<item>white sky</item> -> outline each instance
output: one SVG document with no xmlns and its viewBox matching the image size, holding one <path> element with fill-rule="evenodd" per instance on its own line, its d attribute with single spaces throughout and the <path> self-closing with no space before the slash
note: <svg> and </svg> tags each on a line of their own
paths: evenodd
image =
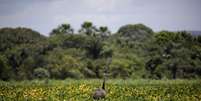
<svg viewBox="0 0 201 101">
<path fill-rule="evenodd" d="M 120 26 L 127 24 L 131 24 L 142 23 L 150 27 L 155 31 L 164 30 L 173 30 L 171 31 L 180 30 L 201 30 L 201 0 L 0 0 L 0 27 L 28 27 L 40 32 L 45 35 L 48 35 L 49 32 L 60 24 L 63 23 L 70 23 L 75 30 L 79 29 L 81 25 L 85 21 L 92 21 L 94 25 L 99 26 L 103 25 L 108 27 L 112 32 L 116 32 Z"/>
</svg>

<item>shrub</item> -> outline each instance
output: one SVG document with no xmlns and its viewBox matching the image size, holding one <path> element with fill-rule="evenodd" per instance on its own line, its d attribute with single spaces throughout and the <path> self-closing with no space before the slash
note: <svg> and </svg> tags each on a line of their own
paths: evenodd
<svg viewBox="0 0 201 101">
<path fill-rule="evenodd" d="M 45 69 L 43 68 L 37 68 L 35 69 L 34 70 L 34 76 L 37 78 L 41 79 L 45 78 L 49 78 L 50 76 L 49 72 Z"/>
</svg>

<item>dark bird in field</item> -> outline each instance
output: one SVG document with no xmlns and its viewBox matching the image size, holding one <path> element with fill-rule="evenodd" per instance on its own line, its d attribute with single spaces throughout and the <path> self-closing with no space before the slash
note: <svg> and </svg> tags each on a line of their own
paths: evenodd
<svg viewBox="0 0 201 101">
<path fill-rule="evenodd" d="M 112 58 L 108 58 L 108 62 L 105 67 L 104 69 L 104 73 L 103 78 L 102 88 L 100 88 L 96 89 L 94 93 L 93 94 L 93 99 L 99 100 L 100 99 L 105 98 L 107 93 L 105 88 L 106 82 L 106 75 L 108 72 L 108 68 L 112 60 L 110 59 Z"/>
<path fill-rule="evenodd" d="M 100 99 L 105 98 L 106 94 L 105 85 L 105 78 L 104 78 L 102 86 L 102 88 L 100 88 L 96 89 L 94 93 L 93 94 L 93 99 L 97 99 L 96 100 Z"/>
</svg>

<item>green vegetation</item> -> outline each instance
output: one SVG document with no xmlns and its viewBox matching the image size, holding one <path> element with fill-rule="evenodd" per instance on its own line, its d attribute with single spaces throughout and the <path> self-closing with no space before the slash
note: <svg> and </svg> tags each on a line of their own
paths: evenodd
<svg viewBox="0 0 201 101">
<path fill-rule="evenodd" d="M 102 78 L 104 70 L 103 69 L 107 62 L 108 57 L 113 59 L 107 71 L 109 78 L 138 79 L 144 78 L 145 79 L 173 79 L 180 78 L 182 79 L 201 78 L 201 45 L 200 36 L 193 36 L 185 31 L 181 32 L 171 32 L 167 31 L 155 32 L 150 28 L 142 24 L 131 25 L 133 24 L 122 26 L 117 33 L 111 33 L 105 25 L 98 28 L 91 22 L 84 22 L 81 26 L 81 28 L 78 33 L 74 33 L 74 31 L 70 24 L 62 24 L 52 30 L 49 37 L 44 36 L 37 32 L 27 28 L 0 28 L 0 79 L 5 81 L 14 80 L 32 80 L 38 78 L 63 79 L 70 78 L 78 79 L 87 78 Z"/>
<path fill-rule="evenodd" d="M 111 80 L 107 81 L 106 85 L 106 89 L 107 93 L 106 98 L 99 101 L 201 101 L 201 91 L 200 80 L 132 80 L 128 80 Z M 15 82 L 9 81 L 11 82 L 0 82 L 0 101 L 11 101 L 15 100 L 20 101 L 93 101 L 92 93 L 96 88 L 101 86 L 101 81 L 89 79 L 90 80 L 75 80 L 67 79 L 62 81 L 54 80 L 50 80 L 48 84 L 44 83 L 44 81 L 40 81 L 36 80 L 32 81 Z"/>
<path fill-rule="evenodd" d="M 78 33 L 74 33 L 74 30 L 70 24 L 62 24 L 51 31 L 49 37 L 44 36 L 37 32 L 27 28 L 0 28 L 0 101 L 11 101 L 15 100 L 20 101 L 25 101 L 29 100 L 38 101 L 88 101 L 93 100 L 91 96 L 93 92 L 97 87 L 101 87 L 101 81 L 94 78 L 103 78 L 105 72 L 107 77 L 106 88 L 107 94 L 104 101 L 131 101 L 135 100 L 140 101 L 196 101 L 201 100 L 201 89 L 200 85 L 201 71 L 201 36 L 193 36 L 185 31 L 179 32 L 173 32 L 165 31 L 155 32 L 150 28 L 142 24 L 131 25 L 131 24 L 123 26 L 119 29 L 117 33 L 111 33 L 105 25 L 98 28 L 91 22 L 84 22 L 81 26 L 81 28 Z M 171 79 L 178 79 L 176 80 L 169 80 Z"/>
</svg>

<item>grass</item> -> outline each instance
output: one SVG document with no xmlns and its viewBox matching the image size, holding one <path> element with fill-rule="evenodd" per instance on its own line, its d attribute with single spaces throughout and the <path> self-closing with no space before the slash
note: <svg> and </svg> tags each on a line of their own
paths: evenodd
<svg viewBox="0 0 201 101">
<path fill-rule="evenodd" d="M 106 86 L 107 91 L 107 95 L 105 99 L 100 101 L 201 101 L 201 80 L 140 80 L 130 80 L 132 79 L 126 80 L 116 79 L 114 80 L 108 80 Z M 15 81 L 6 82 L 0 81 L 0 101 L 15 101 L 13 100 L 20 101 L 92 101 L 94 100 L 90 97 L 95 89 L 101 86 L 101 80 L 93 79 L 77 80 L 68 79 L 64 80 L 50 80 L 48 84 L 44 83 L 45 82 L 40 80 L 26 81 L 17 82 Z"/>
</svg>

